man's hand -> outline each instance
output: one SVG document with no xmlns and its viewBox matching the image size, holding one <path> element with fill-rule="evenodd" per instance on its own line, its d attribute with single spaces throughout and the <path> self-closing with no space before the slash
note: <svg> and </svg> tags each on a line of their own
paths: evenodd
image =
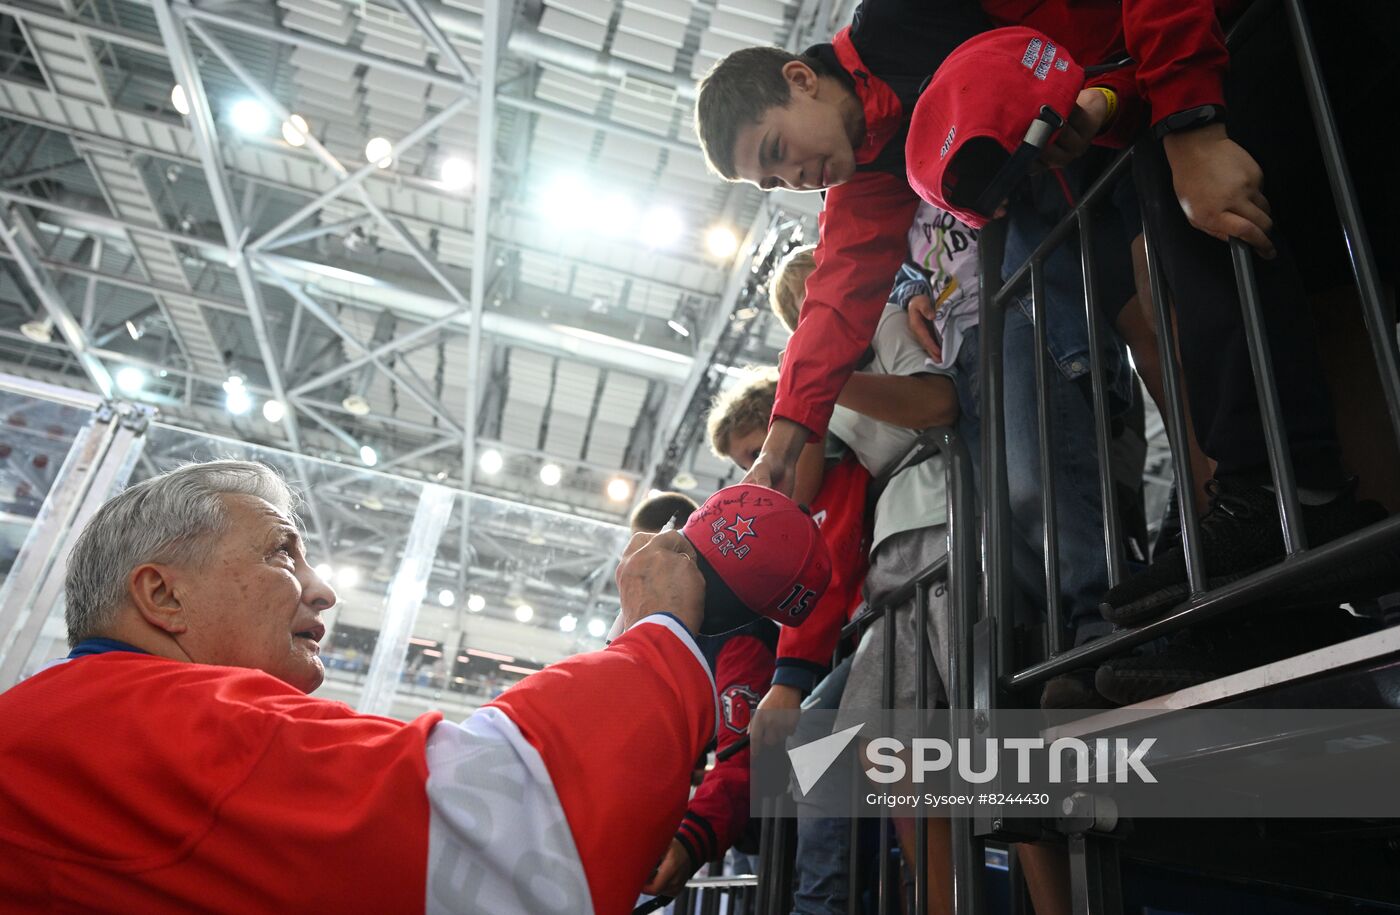
<svg viewBox="0 0 1400 915">
<path fill-rule="evenodd" d="M 776 684 L 771 686 L 758 705 L 749 727 L 750 742 L 756 753 L 774 747 L 781 748 L 796 728 L 801 699 L 800 691 L 790 686 Z"/>
<path fill-rule="evenodd" d="M 1184 213 L 1194 227 L 1220 240 L 1238 237 L 1253 247 L 1260 256 L 1270 260 L 1277 253 L 1267 234 L 1272 228 L 1270 205 L 1261 190 L 1263 176 L 1260 167 L 1250 154 L 1228 137 L 1223 124 L 1212 124 L 1195 129 L 1168 134 L 1163 141 L 1171 169 L 1175 193 Z"/>
<path fill-rule="evenodd" d="M 677 896 L 685 884 L 700 866 L 692 862 L 689 854 L 677 839 L 672 839 L 668 850 L 647 884 L 643 888 L 641 892 L 652 895 Z"/>
<path fill-rule="evenodd" d="M 758 458 L 750 468 L 742 482 L 772 488 L 791 498 L 795 484 L 797 461 L 809 436 L 808 430 L 798 423 L 780 417 L 773 420 Z"/>
<path fill-rule="evenodd" d="M 1084 89 L 1078 93 L 1074 109 L 1070 113 L 1067 122 L 1056 134 L 1050 143 L 1041 153 L 1040 160 L 1049 168 L 1062 168 L 1074 161 L 1085 152 L 1102 130 L 1108 117 L 1108 102 L 1102 92 L 1094 89 Z"/>
<path fill-rule="evenodd" d="M 681 620 L 692 633 L 699 631 L 704 611 L 705 584 L 702 575 L 696 565 L 693 548 L 678 531 L 655 535 L 640 533 L 634 535 L 628 544 L 616 572 L 624 630 L 647 615 L 660 612 L 671 613 Z"/>
<path fill-rule="evenodd" d="M 917 295 L 910 298 L 907 309 L 907 322 L 910 331 L 930 357 L 940 363 L 942 359 L 941 347 L 934 335 L 934 321 L 936 314 L 936 309 L 930 296 L 926 295 Z"/>
</svg>

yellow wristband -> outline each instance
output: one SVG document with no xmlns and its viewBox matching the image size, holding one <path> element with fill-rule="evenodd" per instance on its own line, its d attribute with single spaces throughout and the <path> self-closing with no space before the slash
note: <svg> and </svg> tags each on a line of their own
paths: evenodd
<svg viewBox="0 0 1400 915">
<path fill-rule="evenodd" d="M 1116 115 L 1118 108 L 1118 98 L 1116 93 L 1111 89 L 1101 86 L 1089 87 L 1094 91 L 1101 93 L 1105 98 L 1107 106 L 1107 114 L 1104 123 L 1104 127 L 1112 123 Z"/>
</svg>

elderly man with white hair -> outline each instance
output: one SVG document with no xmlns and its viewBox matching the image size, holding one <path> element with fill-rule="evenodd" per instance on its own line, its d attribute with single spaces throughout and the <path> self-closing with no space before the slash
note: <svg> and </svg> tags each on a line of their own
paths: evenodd
<svg viewBox="0 0 1400 915">
<path fill-rule="evenodd" d="M 318 647 L 335 593 L 309 566 L 296 520 L 296 496 L 275 472 L 260 464 L 222 461 L 185 466 L 131 487 L 104 506 L 85 528 L 69 560 L 66 612 L 72 653 L 0 696 L 0 911 L 275 912 L 316 909 L 360 912 L 617 913 L 628 911 L 684 811 L 691 767 L 713 735 L 716 721 L 713 680 L 691 636 L 703 622 L 705 585 L 689 543 L 677 532 L 634 541 L 617 574 L 626 630 L 606 650 L 575 656 L 532 676 L 458 725 L 433 712 L 408 723 L 357 713 L 343 704 L 307 697 L 324 678 Z"/>
</svg>

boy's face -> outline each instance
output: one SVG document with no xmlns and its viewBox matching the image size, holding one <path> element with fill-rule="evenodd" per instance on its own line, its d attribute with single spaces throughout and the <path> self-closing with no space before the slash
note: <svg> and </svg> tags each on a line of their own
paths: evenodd
<svg viewBox="0 0 1400 915">
<path fill-rule="evenodd" d="M 757 460 L 766 438 L 767 430 L 762 427 L 757 427 L 742 434 L 734 434 L 730 437 L 728 453 L 729 458 L 744 471 L 748 471 Z"/>
<path fill-rule="evenodd" d="M 855 171 L 854 149 L 835 90 L 819 79 L 811 68 L 797 60 L 785 65 L 783 72 L 792 93 L 787 106 L 769 108 L 760 121 L 741 128 L 736 139 L 734 162 L 738 177 L 765 190 L 784 188 L 796 191 L 813 191 L 841 184 L 850 179 Z"/>
</svg>

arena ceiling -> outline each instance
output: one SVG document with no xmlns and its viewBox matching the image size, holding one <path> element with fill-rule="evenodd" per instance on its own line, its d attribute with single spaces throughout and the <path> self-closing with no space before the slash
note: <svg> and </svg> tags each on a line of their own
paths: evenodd
<svg viewBox="0 0 1400 915">
<path fill-rule="evenodd" d="M 407 0 L 236 2 L 22 0 L 0 3 L 0 210 L 7 242 L 0 251 L 0 370 L 149 402 L 182 426 L 614 520 L 650 488 L 694 478 L 700 496 L 725 470 L 677 438 L 699 392 L 733 367 L 715 363 L 718 342 L 735 361 L 772 361 L 782 340 L 765 314 L 748 315 L 751 255 L 774 227 L 809 222 L 816 200 L 774 200 L 707 175 L 690 125 L 695 76 L 732 48 L 757 42 L 802 45 L 851 12 L 828 1 L 728 0 L 693 4 L 675 0 Z M 723 328 L 738 310 L 745 318 L 741 346 Z"/>
</svg>

